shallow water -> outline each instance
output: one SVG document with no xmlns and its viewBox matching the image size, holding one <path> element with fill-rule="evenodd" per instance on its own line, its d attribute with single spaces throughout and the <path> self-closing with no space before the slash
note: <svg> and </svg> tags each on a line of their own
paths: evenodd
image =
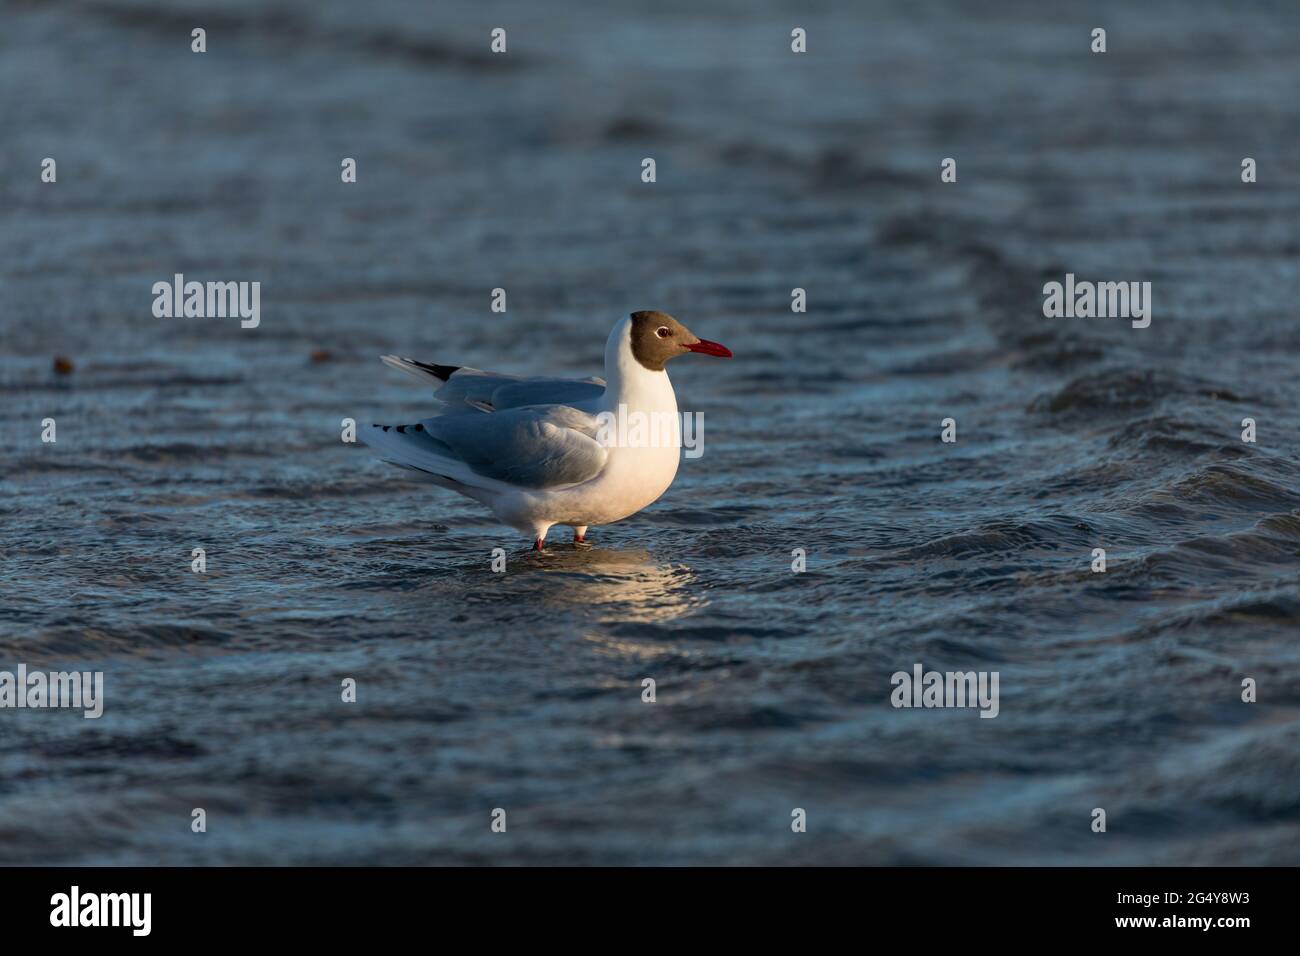
<svg viewBox="0 0 1300 956">
<path fill-rule="evenodd" d="M 1084 18 L 1017 2 L 979 20 L 954 1 L 898 5 L 662 4 L 382 4 L 168 3 L 6 3 L 0 32 L 2 429 L 0 663 L 105 670 L 106 714 L 0 710 L 0 860 L 22 863 L 1300 863 L 1300 487 L 1296 475 L 1300 11 L 1293 5 L 1104 4 Z M 654 507 L 573 547 L 559 531 L 541 555 L 473 503 L 417 482 L 338 441 L 340 419 L 407 421 L 432 410 L 426 393 L 376 360 L 381 352 L 524 373 L 598 374 L 606 331 L 622 314 L 658 307 L 737 353 L 729 364 L 688 356 L 670 367 L 682 408 L 705 414 L 705 449 Z M 928 669 L 999 671 L 1000 714 L 891 708 L 890 675 L 920 662 Z M 261 280 L 263 321 L 154 319 L 150 286 L 178 271 L 198 280 Z M 1043 318 L 1041 285 L 1069 271 L 1083 279 L 1152 281 L 1154 321 Z M 509 56 L 487 54 L 489 29 L 509 28 Z M 189 29 L 207 24 L 209 54 L 189 53 Z M 1086 52 L 1094 25 L 1108 27 L 1110 53 Z M 789 53 L 791 26 L 808 28 L 810 54 Z M 358 157 L 359 182 L 339 183 L 340 157 Z M 939 160 L 958 158 L 958 184 L 939 184 Z M 42 157 L 58 158 L 58 184 L 38 182 Z M 641 157 L 657 158 L 658 183 L 639 182 Z M 507 836 L 488 832 L 494 807 L 508 810 Z M 1242 677 L 1259 681 L 1259 703 L 1240 702 Z M 208 810 L 208 833 L 189 832 L 191 808 Z M 1245 155 L 1258 160 L 1259 183 L 1238 180 Z M 808 313 L 789 312 L 794 286 L 808 289 Z M 496 546 L 511 551 L 506 575 L 488 567 Z M 193 547 L 207 549 L 207 575 L 189 572 Z M 1092 808 L 1107 809 L 1108 833 L 1089 832 Z M 791 808 L 807 809 L 808 833 L 791 833 Z M 343 678 L 358 680 L 358 703 L 339 702 Z M 496 286 L 510 295 L 505 316 L 488 310 Z M 943 418 L 957 419 L 958 442 L 938 441 Z M 1109 553 L 1105 575 L 1088 570 L 1094 547 Z M 44 417 L 57 419 L 57 443 L 39 442 Z M 1258 421 L 1258 443 L 1239 440 L 1245 416 Z M 76 362 L 71 376 L 50 371 L 54 354 Z M 807 549 L 807 573 L 790 572 L 794 548 Z"/>
</svg>

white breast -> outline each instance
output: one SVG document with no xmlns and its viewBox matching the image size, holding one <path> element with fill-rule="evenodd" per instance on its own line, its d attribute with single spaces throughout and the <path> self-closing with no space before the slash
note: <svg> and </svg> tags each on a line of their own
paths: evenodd
<svg viewBox="0 0 1300 956">
<path fill-rule="evenodd" d="M 630 319 L 619 324 L 611 333 L 606 348 L 606 390 L 597 410 L 613 425 L 606 431 L 604 444 L 610 449 L 607 464 L 598 476 L 578 486 L 520 496 L 527 501 L 512 501 L 515 523 L 521 506 L 535 524 L 563 524 L 593 526 L 614 522 L 640 511 L 659 498 L 674 481 L 680 459 L 680 423 L 675 394 L 666 372 L 646 370 L 632 355 L 628 330 Z"/>
<path fill-rule="evenodd" d="M 674 481 L 680 458 L 680 422 L 674 393 L 666 373 L 647 373 L 646 377 L 654 376 L 636 394 L 620 396 L 628 400 L 606 410 L 613 426 L 609 430 L 609 461 L 600 476 L 575 491 L 581 499 L 585 513 L 579 523 L 594 525 L 612 522 L 636 513 L 658 499 Z"/>
</svg>

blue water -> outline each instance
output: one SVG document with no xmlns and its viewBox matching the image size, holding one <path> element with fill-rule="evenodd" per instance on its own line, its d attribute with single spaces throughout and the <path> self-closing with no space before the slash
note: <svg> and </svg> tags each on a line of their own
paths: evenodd
<svg viewBox="0 0 1300 956">
<path fill-rule="evenodd" d="M 105 714 L 0 709 L 0 860 L 12 863 L 994 863 L 1300 863 L 1300 485 L 1297 481 L 1300 11 L 1292 4 L 1105 3 L 1066 13 L 1023 1 L 978 14 L 963 4 L 551 3 L 150 3 L 7 3 L 0 35 L 0 330 L 0 581 L 0 665 L 104 670 Z M 377 362 L 382 352 L 521 373 L 596 375 L 610 325 L 633 309 L 661 309 L 737 353 L 728 364 L 687 357 L 669 366 L 682 408 L 704 413 L 705 449 L 655 506 L 573 548 L 558 532 L 540 555 L 474 503 L 413 480 L 339 440 L 340 419 L 409 421 L 433 411 L 427 392 Z M 1083 279 L 1152 282 L 1153 322 L 1043 318 L 1041 286 L 1070 272 Z M 262 321 L 153 318 L 151 286 L 179 271 L 191 279 L 261 281 Z M 1000 713 L 892 708 L 890 674 L 924 668 L 1000 673 Z M 789 53 L 792 27 L 808 29 L 808 55 Z M 495 26 L 509 29 L 505 58 L 487 50 Z M 209 53 L 189 52 L 191 27 L 206 26 Z M 341 157 L 358 159 L 358 183 L 340 183 Z M 1097 25 L 1108 27 L 1108 53 L 1087 52 Z M 939 183 L 942 158 L 958 159 L 958 183 Z M 44 156 L 58 159 L 57 184 L 39 182 Z M 1258 161 L 1258 183 L 1240 182 L 1241 157 Z M 488 310 L 494 287 L 508 289 L 508 312 Z M 492 548 L 508 549 L 508 572 L 491 573 Z M 489 832 L 492 809 L 507 810 L 507 834 Z M 657 159 L 657 183 L 639 181 L 643 157 Z M 808 312 L 790 312 L 792 288 L 807 289 Z M 207 574 L 189 571 L 195 547 L 207 549 Z M 193 808 L 207 810 L 208 832 L 190 832 Z M 1241 442 L 1242 418 L 1257 420 L 1258 442 Z M 1241 702 L 1244 677 L 1258 681 L 1258 703 Z M 39 441 L 45 417 L 57 420 L 57 443 Z M 807 833 L 791 832 L 791 809 L 807 811 Z"/>
</svg>

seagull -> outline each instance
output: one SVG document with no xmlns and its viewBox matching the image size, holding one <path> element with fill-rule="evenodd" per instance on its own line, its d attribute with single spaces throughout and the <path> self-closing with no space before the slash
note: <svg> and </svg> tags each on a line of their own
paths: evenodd
<svg viewBox="0 0 1300 956">
<path fill-rule="evenodd" d="M 506 375 L 472 368 L 427 363 L 393 355 L 382 355 L 382 362 L 436 387 L 434 396 L 447 407 L 439 415 L 406 425 L 374 424 L 361 437 L 383 461 L 420 473 L 421 477 L 487 505 L 502 522 L 530 536 L 536 551 L 542 550 L 549 529 L 556 524 L 574 527 L 574 542 L 585 542 L 587 528 L 624 519 L 656 501 L 670 487 L 679 465 L 680 427 L 676 398 L 665 368 L 667 361 L 689 352 L 727 358 L 733 354 L 721 344 L 699 338 L 674 318 L 660 311 L 638 311 L 616 323 L 605 345 L 605 378 L 570 379 Z M 637 421 L 670 424 L 666 441 L 635 426 Z M 632 421 L 632 428 L 613 425 Z"/>
</svg>

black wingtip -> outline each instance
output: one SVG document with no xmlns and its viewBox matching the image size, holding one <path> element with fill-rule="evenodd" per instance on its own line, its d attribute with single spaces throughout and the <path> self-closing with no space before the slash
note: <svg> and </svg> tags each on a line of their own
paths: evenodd
<svg viewBox="0 0 1300 956">
<path fill-rule="evenodd" d="M 441 380 L 445 382 L 461 367 L 425 363 L 408 359 L 410 363 L 431 373 Z"/>
</svg>

